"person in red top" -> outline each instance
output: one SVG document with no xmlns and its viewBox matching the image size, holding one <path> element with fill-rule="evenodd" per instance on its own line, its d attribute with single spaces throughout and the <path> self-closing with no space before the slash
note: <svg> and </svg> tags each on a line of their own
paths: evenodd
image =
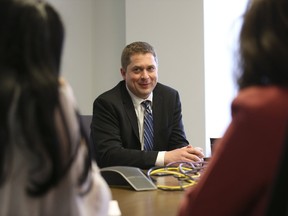
<svg viewBox="0 0 288 216">
<path fill-rule="evenodd" d="M 287 178 L 283 168 L 284 159 L 288 157 L 286 140 L 288 124 L 288 0 L 252 0 L 248 3 L 240 33 L 238 78 L 239 91 L 231 106 L 232 120 L 221 140 L 216 143 L 213 154 L 205 171 L 196 185 L 187 191 L 179 207 L 178 216 L 212 216 L 234 216 L 287 215 L 287 194 L 284 201 L 277 194 L 281 190 L 287 193 L 287 185 L 277 190 L 273 186 L 282 185 Z M 282 174 L 285 178 L 278 178 Z M 272 204 L 279 203 L 278 207 Z"/>
</svg>

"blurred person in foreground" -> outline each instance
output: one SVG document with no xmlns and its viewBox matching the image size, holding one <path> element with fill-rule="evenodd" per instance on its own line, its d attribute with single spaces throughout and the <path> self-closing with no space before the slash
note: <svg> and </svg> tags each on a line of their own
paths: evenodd
<svg viewBox="0 0 288 216">
<path fill-rule="evenodd" d="M 53 7 L 44 1 L 28 0 L 0 0 L 0 144 L 0 215 L 19 216 L 36 216 L 67 215 L 72 216 L 107 215 L 109 202 L 111 196 L 109 188 L 100 174 L 97 165 L 91 161 L 91 155 L 87 137 L 80 122 L 77 108 L 71 88 L 59 75 L 60 62 L 64 37 L 64 27 L 58 14 Z"/>
<path fill-rule="evenodd" d="M 100 167 L 113 166 L 131 166 L 146 169 L 155 166 L 162 166 L 174 161 L 200 161 L 204 156 L 200 148 L 191 146 L 187 140 L 186 137 L 182 120 L 182 111 L 179 93 L 174 89 L 158 82 L 158 58 L 155 50 L 149 43 L 141 41 L 137 41 L 129 44 L 123 49 L 121 59 L 121 67 L 120 71 L 123 79 L 113 88 L 98 96 L 93 103 L 93 118 L 91 126 L 91 135 L 95 150 L 95 155 L 97 162 Z M 150 125 L 154 132 L 154 136 L 149 138 L 152 142 L 150 147 L 146 149 L 145 140 L 145 115 L 147 114 L 141 102 L 148 102 L 153 121 Z"/>
<path fill-rule="evenodd" d="M 239 73 L 237 77 L 239 89 L 238 94 L 232 103 L 232 120 L 221 140 L 217 142 L 207 168 L 196 186 L 188 191 L 179 208 L 179 216 L 193 215 L 198 216 L 238 216 L 287 215 L 287 184 L 288 154 L 287 150 L 288 106 L 288 0 L 250 0 L 248 3 L 239 37 Z"/>
</svg>

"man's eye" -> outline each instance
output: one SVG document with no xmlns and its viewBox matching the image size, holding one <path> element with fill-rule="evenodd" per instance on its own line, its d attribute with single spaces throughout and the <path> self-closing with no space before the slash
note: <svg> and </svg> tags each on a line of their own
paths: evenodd
<svg viewBox="0 0 288 216">
<path fill-rule="evenodd" d="M 135 68 L 134 67 L 133 72 L 137 73 L 141 72 L 141 68 Z"/>
<path fill-rule="evenodd" d="M 146 69 L 150 72 L 154 72 L 155 71 L 155 67 L 150 67 Z"/>
</svg>

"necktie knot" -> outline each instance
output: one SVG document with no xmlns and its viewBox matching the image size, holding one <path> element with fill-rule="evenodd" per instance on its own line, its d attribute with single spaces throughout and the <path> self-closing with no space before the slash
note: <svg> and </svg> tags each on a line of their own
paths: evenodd
<svg viewBox="0 0 288 216">
<path fill-rule="evenodd" d="M 146 112 L 150 112 L 151 114 L 151 102 L 148 100 L 146 100 L 141 103 L 144 108 Z"/>
</svg>

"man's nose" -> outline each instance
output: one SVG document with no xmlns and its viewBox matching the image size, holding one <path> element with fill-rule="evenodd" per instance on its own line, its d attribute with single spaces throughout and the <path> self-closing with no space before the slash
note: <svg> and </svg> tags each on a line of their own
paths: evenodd
<svg viewBox="0 0 288 216">
<path fill-rule="evenodd" d="M 141 78 L 145 79 L 149 78 L 148 72 L 145 68 L 142 73 Z"/>
</svg>

